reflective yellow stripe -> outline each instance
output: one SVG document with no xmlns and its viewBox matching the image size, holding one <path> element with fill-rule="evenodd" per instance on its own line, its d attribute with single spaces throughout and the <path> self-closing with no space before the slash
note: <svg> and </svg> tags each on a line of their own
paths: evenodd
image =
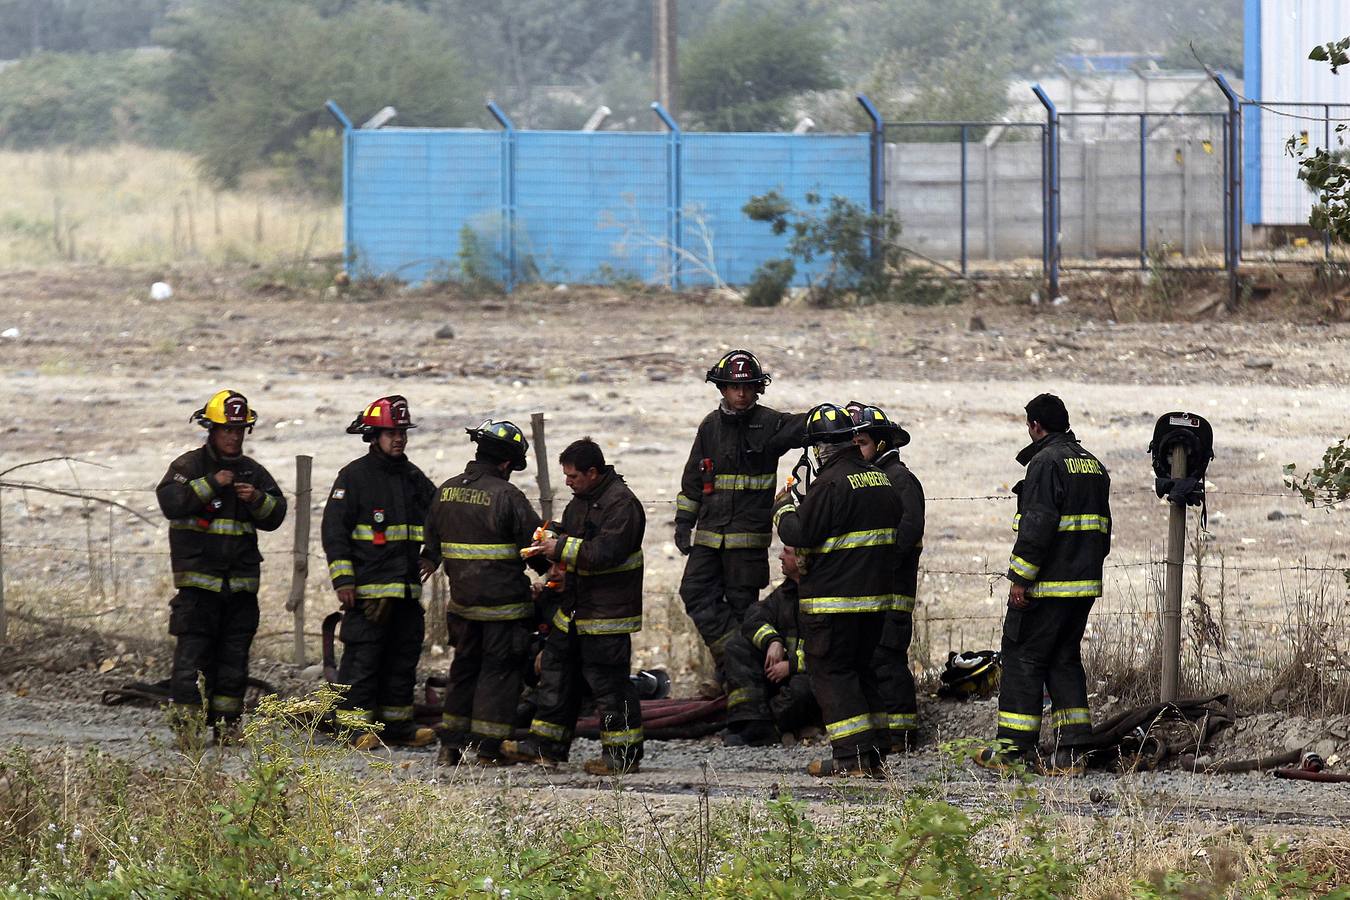
<svg viewBox="0 0 1350 900">
<path fill-rule="evenodd" d="M 749 701 L 755 698 L 755 692 L 748 688 L 737 688 L 728 693 L 727 698 L 727 707 L 730 708 Z"/>
<path fill-rule="evenodd" d="M 213 711 L 227 714 L 243 712 L 243 698 L 223 695 L 211 695 L 209 703 L 210 707 Z"/>
<path fill-rule="evenodd" d="M 414 713 L 414 706 L 398 706 L 394 707 L 382 706 L 377 709 L 377 718 L 387 722 L 405 722 L 412 721 Z"/>
<path fill-rule="evenodd" d="M 369 599 L 400 598 L 404 597 L 406 591 L 414 599 L 420 599 L 422 589 L 420 584 L 416 583 L 394 582 L 396 583 L 365 584 L 356 586 L 356 594 L 358 598 Z"/>
<path fill-rule="evenodd" d="M 890 731 L 909 731 L 917 729 L 917 714 L 902 713 L 900 714 L 889 714 L 887 717 L 887 726 Z"/>
<path fill-rule="evenodd" d="M 462 606 L 449 599 L 446 602 L 446 611 L 469 621 L 510 621 L 529 617 L 533 612 L 533 604 L 525 602 L 515 604 Z"/>
<path fill-rule="evenodd" d="M 385 541 L 403 541 L 408 540 L 422 542 L 424 535 L 424 526 L 399 524 L 387 526 L 384 531 Z M 362 524 L 356 526 L 350 535 L 353 540 L 373 541 L 375 533 L 373 526 Z"/>
<path fill-rule="evenodd" d="M 720 654 L 725 648 L 728 643 L 733 640 L 740 630 L 734 628 L 716 639 L 709 647 L 710 651 L 715 655 Z"/>
<path fill-rule="evenodd" d="M 775 637 L 780 637 L 779 632 L 772 626 L 768 624 L 764 624 L 757 630 L 753 636 L 752 641 L 757 648 L 764 649 L 768 641 Z"/>
<path fill-rule="evenodd" d="M 682 494 L 678 494 L 676 500 L 676 505 L 677 511 L 697 514 L 701 507 L 701 501 L 692 500 Z"/>
<path fill-rule="evenodd" d="M 264 493 L 263 498 L 256 512 L 257 517 L 264 518 L 271 514 L 277 506 L 278 501 L 273 495 Z"/>
<path fill-rule="evenodd" d="M 563 742 L 570 740 L 571 729 L 557 724 L 536 719 L 531 722 L 530 731 L 531 733 L 552 741 Z"/>
<path fill-rule="evenodd" d="M 998 727 L 1017 731 L 1032 732 L 1040 732 L 1042 716 L 1021 714 L 1000 710 L 998 716 Z"/>
<path fill-rule="evenodd" d="M 776 474 L 747 475 L 743 474 L 719 474 L 714 476 L 714 487 L 718 490 L 749 491 L 754 490 L 770 490 L 775 486 Z"/>
<path fill-rule="evenodd" d="M 1110 517 L 1094 514 L 1084 514 L 1080 515 L 1069 515 L 1059 517 L 1058 531 L 1062 532 L 1071 531 L 1079 532 L 1084 531 L 1097 531 L 1103 533 L 1109 533 L 1110 527 Z"/>
<path fill-rule="evenodd" d="M 468 717 L 443 713 L 441 723 L 444 729 L 452 731 L 468 731 L 470 724 L 470 720 Z"/>
<path fill-rule="evenodd" d="M 206 534 L 232 536 L 257 533 L 255 527 L 251 522 L 224 518 L 210 520 L 208 525 L 204 526 L 200 524 L 201 520 L 194 518 L 172 519 L 169 526 L 173 530 L 183 530 Z"/>
<path fill-rule="evenodd" d="M 599 570 L 590 570 L 580 569 L 576 570 L 578 575 L 589 577 L 601 576 L 622 573 L 642 569 L 644 564 L 643 550 L 639 549 L 628 557 L 624 562 L 612 568 Z"/>
<path fill-rule="evenodd" d="M 1017 513 L 1014 517 L 1012 527 L 1013 532 L 1018 532 L 1020 528 L 1020 521 L 1022 517 L 1022 513 Z"/>
<path fill-rule="evenodd" d="M 873 726 L 873 720 L 871 714 L 864 714 L 835 722 L 828 723 L 826 727 L 828 736 L 832 742 L 870 730 Z"/>
<path fill-rule="evenodd" d="M 881 612 L 894 608 L 897 595 L 891 594 L 854 597 L 834 597 L 800 598 L 800 611 L 810 614 Z"/>
<path fill-rule="evenodd" d="M 643 731 L 640 726 L 635 728 L 612 732 L 601 730 L 600 737 L 602 746 L 609 747 L 625 747 L 643 742 Z"/>
<path fill-rule="evenodd" d="M 513 729 L 512 725 L 508 723 L 500 723 L 477 719 L 473 719 L 469 729 L 473 734 L 490 738 L 502 739 L 510 737 Z"/>
<path fill-rule="evenodd" d="M 805 652 L 805 642 L 797 638 L 793 638 L 792 641 L 795 645 L 792 652 L 794 652 L 796 657 L 797 663 L 796 669 L 799 674 L 805 672 L 807 667 Z"/>
<path fill-rule="evenodd" d="M 188 485 L 203 503 L 209 503 L 214 497 L 214 490 L 209 481 L 207 475 L 196 479 L 191 480 Z"/>
<path fill-rule="evenodd" d="M 581 539 L 573 537 L 566 537 L 564 541 L 560 556 L 560 560 L 568 570 L 575 570 L 577 558 L 583 542 Z"/>
<path fill-rule="evenodd" d="M 566 632 L 570 630 L 571 620 L 570 616 L 560 609 L 555 612 L 552 621 L 552 626 L 561 631 Z"/>
<path fill-rule="evenodd" d="M 1010 558 L 1010 569 L 1019 576 L 1029 580 L 1034 580 L 1039 571 L 1040 567 L 1029 562 L 1014 554 Z"/>
<path fill-rule="evenodd" d="M 1028 590 L 1031 595 L 1038 597 L 1051 597 L 1068 598 L 1095 597 L 1102 596 L 1102 580 L 1082 580 L 1080 581 L 1067 581 L 1037 582 L 1029 586 Z"/>
<path fill-rule="evenodd" d="M 774 510 L 772 520 L 774 528 L 778 527 L 781 519 L 784 515 L 790 512 L 795 513 L 796 509 L 794 505 L 789 503 L 779 507 Z"/>
<path fill-rule="evenodd" d="M 915 607 L 916 602 L 914 597 L 905 595 L 896 595 L 896 600 L 893 609 L 898 612 L 912 613 Z"/>
<path fill-rule="evenodd" d="M 694 544 L 715 549 L 766 549 L 771 545 L 773 536 L 771 532 L 741 533 L 730 533 L 724 534 L 701 529 L 696 532 L 694 539 Z"/>
<path fill-rule="evenodd" d="M 462 560 L 495 560 L 514 561 L 519 559 L 517 546 L 513 543 L 481 543 L 441 542 L 441 553 L 444 558 Z"/>
<path fill-rule="evenodd" d="M 826 553 L 843 550 L 895 545 L 897 530 L 892 528 L 850 532 L 828 538 L 818 546 L 810 549 L 811 553 Z"/>
<path fill-rule="evenodd" d="M 1053 728 L 1059 728 L 1070 725 L 1091 725 L 1091 717 L 1089 709 L 1075 707 L 1054 711 L 1051 718 Z"/>
<path fill-rule="evenodd" d="M 334 580 L 345 577 L 355 578 L 354 566 L 352 560 L 341 559 L 330 562 L 328 567 L 330 578 Z"/>
<path fill-rule="evenodd" d="M 224 585 L 223 578 L 202 573 L 189 571 L 174 573 L 174 586 L 180 588 L 195 588 L 220 593 Z"/>
<path fill-rule="evenodd" d="M 237 577 L 233 576 L 228 579 L 227 585 L 228 589 L 231 593 L 257 593 L 260 585 L 260 580 L 256 577 Z"/>
<path fill-rule="evenodd" d="M 616 618 L 606 618 L 574 619 L 577 633 L 583 635 L 601 635 L 634 633 L 640 631 L 642 627 L 642 615 L 632 617 Z"/>
</svg>

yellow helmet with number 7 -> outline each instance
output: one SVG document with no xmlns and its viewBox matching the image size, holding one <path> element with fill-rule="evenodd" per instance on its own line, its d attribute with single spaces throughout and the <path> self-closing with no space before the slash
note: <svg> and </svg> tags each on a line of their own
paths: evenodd
<svg viewBox="0 0 1350 900">
<path fill-rule="evenodd" d="M 245 427 L 250 433 L 257 421 L 256 411 L 252 409 L 244 395 L 232 390 L 220 390 L 210 398 L 206 405 L 193 413 L 190 420 L 208 429 L 219 426 L 236 426 Z"/>
</svg>

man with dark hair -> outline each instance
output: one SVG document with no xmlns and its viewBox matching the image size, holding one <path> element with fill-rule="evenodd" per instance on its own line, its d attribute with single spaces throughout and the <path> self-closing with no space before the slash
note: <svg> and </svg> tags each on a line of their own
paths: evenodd
<svg viewBox="0 0 1350 900">
<path fill-rule="evenodd" d="M 757 745 L 777 742 L 773 729 L 761 720 L 763 709 L 751 709 L 752 686 L 761 678 L 757 666 L 746 670 L 724 657 L 724 646 L 737 637 L 745 611 L 769 582 L 768 548 L 772 541 L 771 513 L 779 459 L 790 450 L 804 445 L 804 416 L 776 411 L 758 402 L 772 378 L 750 350 L 731 350 L 708 370 L 704 379 L 719 388 L 720 404 L 701 421 L 683 472 L 677 502 L 674 544 L 688 559 L 679 590 L 685 608 L 715 660 L 728 695 L 727 745 Z"/>
<path fill-rule="evenodd" d="M 369 451 L 340 470 L 324 508 L 321 532 L 332 584 L 343 612 L 339 635 L 344 644 L 337 680 L 350 688 L 338 708 L 348 716 L 383 726 L 380 738 L 370 731 L 356 736 L 357 749 L 375 749 L 380 742 L 423 747 L 436 739 L 432 729 L 418 727 L 414 718 L 416 671 L 425 632 L 418 561 L 425 519 L 436 486 L 405 455 L 409 429 L 414 428 L 406 398 L 390 394 L 363 408 L 346 430 L 370 445 Z"/>
<path fill-rule="evenodd" d="M 422 574 L 425 581 L 442 561 L 451 587 L 446 613 L 450 643 L 454 650 L 442 713 L 440 765 L 456 765 L 469 747 L 476 747 L 477 762 L 486 765 L 501 764 L 500 743 L 510 737 L 534 624 L 534 608 L 521 550 L 531 545 L 541 520 L 520 489 L 510 483 L 511 472 L 525 470 L 529 445 L 520 429 L 511 422 L 488 420 L 466 432 L 476 445 L 475 457 L 462 474 L 449 478 L 440 488 L 428 514 L 422 558 Z M 537 556 L 529 561 L 540 572 L 549 566 Z"/>
<path fill-rule="evenodd" d="M 1053 394 L 1040 394 L 1026 405 L 1026 423 L 1031 442 L 1016 458 L 1026 469 L 1026 477 L 1013 488 L 1019 500 L 1013 528 L 1017 533 L 1008 571 L 1010 586 L 1002 645 L 1003 674 L 1000 689 L 997 745 L 981 750 L 972 757 L 977 765 L 1004 773 L 1022 760 L 1038 765 L 1045 774 L 1081 775 L 1085 768 L 1074 748 L 1091 735 L 1091 719 L 1080 646 L 1090 611 L 1102 591 L 1103 561 L 1110 551 L 1111 531 L 1108 472 L 1098 459 L 1082 447 L 1070 429 L 1066 405 Z M 1056 747 L 1049 761 L 1032 759 L 1041 731 L 1043 689 L 1048 690 L 1053 706 L 1052 723 L 1056 731 Z"/>
<path fill-rule="evenodd" d="M 643 540 L 646 519 L 642 506 L 591 438 L 584 438 L 568 446 L 559 457 L 568 486 L 575 495 L 564 511 L 559 536 L 541 541 L 542 554 L 565 574 L 558 612 L 543 648 L 535 717 L 527 740 L 502 742 L 502 754 L 509 759 L 553 766 L 567 759 L 585 688 L 589 687 L 601 720 L 602 757 L 585 762 L 584 769 L 589 774 L 612 775 L 636 772 L 643 753 L 643 735 L 638 694 L 630 678 L 632 634 L 642 629 Z"/>
</svg>

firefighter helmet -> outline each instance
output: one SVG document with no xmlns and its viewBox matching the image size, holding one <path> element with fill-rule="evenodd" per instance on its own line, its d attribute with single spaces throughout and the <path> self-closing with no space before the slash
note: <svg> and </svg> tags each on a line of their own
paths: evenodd
<svg viewBox="0 0 1350 900">
<path fill-rule="evenodd" d="M 827 443 L 840 443 L 852 440 L 855 430 L 854 424 L 850 416 L 840 407 L 831 403 L 824 403 L 812 408 L 807 414 L 806 434 L 808 443 L 812 444 Z"/>
<path fill-rule="evenodd" d="M 208 429 L 218 426 L 240 426 L 252 431 L 257 419 L 256 411 L 252 409 L 244 395 L 229 389 L 218 392 L 210 398 L 206 405 L 193 413 L 190 420 Z"/>
<path fill-rule="evenodd" d="M 488 418 L 475 428 L 466 428 L 471 441 L 483 448 L 489 448 L 511 462 L 513 471 L 521 471 L 525 469 L 529 444 L 519 427 L 509 421 L 494 421 Z"/>
<path fill-rule="evenodd" d="M 726 354 L 706 373 L 705 381 L 713 383 L 720 387 L 739 384 L 754 384 L 759 386 L 761 392 L 772 380 L 771 375 L 763 370 L 761 363 L 753 353 L 744 349 L 735 349 Z"/>
<path fill-rule="evenodd" d="M 906 430 L 892 419 L 880 407 L 851 401 L 845 408 L 849 412 L 858 432 L 866 433 L 872 436 L 881 451 L 902 447 L 910 443 L 910 436 Z"/>
<path fill-rule="evenodd" d="M 937 692 L 939 697 L 964 700 L 974 696 L 989 697 L 998 689 L 1001 673 L 1001 653 L 992 650 L 981 651 L 949 652 L 947 663 L 940 677 L 941 684 Z"/>
<path fill-rule="evenodd" d="M 390 395 L 376 400 L 361 411 L 345 431 L 350 434 L 361 434 L 366 442 L 371 442 L 380 430 L 393 429 L 405 430 L 417 427 L 412 421 L 406 398 L 400 395 Z"/>
</svg>

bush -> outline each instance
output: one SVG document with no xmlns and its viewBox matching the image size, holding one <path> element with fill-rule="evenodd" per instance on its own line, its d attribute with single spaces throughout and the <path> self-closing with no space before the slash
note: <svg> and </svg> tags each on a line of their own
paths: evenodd
<svg viewBox="0 0 1350 900">
<path fill-rule="evenodd" d="M 790 258 L 765 261 L 757 269 L 753 279 L 746 292 L 745 301 L 748 306 L 757 307 L 774 307 L 780 304 L 796 272 L 796 265 Z"/>
</svg>

